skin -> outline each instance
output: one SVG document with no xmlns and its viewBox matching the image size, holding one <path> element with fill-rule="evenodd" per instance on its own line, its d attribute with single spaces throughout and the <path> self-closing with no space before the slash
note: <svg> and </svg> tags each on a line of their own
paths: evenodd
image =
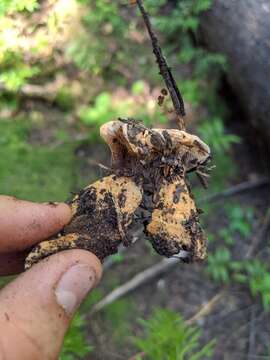
<svg viewBox="0 0 270 360">
<path fill-rule="evenodd" d="M 68 250 L 51 256 L 36 264 L 29 270 L 21 274 L 0 291 L 0 360 L 26 359 L 31 360 L 37 359 L 52 360 L 57 359 L 60 351 L 64 336 L 74 314 L 68 314 L 56 301 L 55 288 L 62 277 L 73 265 L 90 266 L 95 276 L 95 285 L 101 277 L 101 264 L 95 255 L 83 250 Z M 0 196 L 0 276 L 17 274 L 23 271 L 25 255 L 29 253 L 29 247 L 59 232 L 62 227 L 70 221 L 71 215 L 71 209 L 65 204 L 59 204 L 53 205 L 32 203 L 5 196 Z"/>
</svg>

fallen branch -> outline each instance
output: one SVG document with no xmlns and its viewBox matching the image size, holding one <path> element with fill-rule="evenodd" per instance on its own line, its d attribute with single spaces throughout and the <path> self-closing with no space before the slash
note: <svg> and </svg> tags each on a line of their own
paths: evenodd
<svg viewBox="0 0 270 360">
<path fill-rule="evenodd" d="M 229 197 L 257 188 L 265 186 L 270 185 L 270 177 L 265 177 L 267 178 L 262 178 L 257 180 L 247 181 L 238 184 L 228 188 L 221 192 L 204 197 L 199 200 L 201 202 L 207 202 L 209 203 L 218 201 L 223 199 Z"/>
<path fill-rule="evenodd" d="M 202 306 L 197 313 L 193 315 L 190 319 L 186 320 L 186 324 L 189 325 L 191 325 L 205 317 L 208 316 L 215 307 L 226 294 L 227 290 L 227 288 L 226 288 L 222 290 L 214 296 L 206 303 L 202 305 Z"/>
<path fill-rule="evenodd" d="M 90 314 L 93 314 L 98 312 L 114 302 L 119 299 L 146 283 L 160 275 L 166 273 L 179 263 L 179 258 L 169 258 L 165 259 L 141 272 L 136 275 L 131 279 L 122 285 L 118 287 L 111 292 L 107 295 L 99 302 L 92 307 Z"/>
</svg>

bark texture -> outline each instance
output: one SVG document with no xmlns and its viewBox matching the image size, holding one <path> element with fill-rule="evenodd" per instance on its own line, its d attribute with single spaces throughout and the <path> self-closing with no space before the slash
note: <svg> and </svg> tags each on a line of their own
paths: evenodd
<svg viewBox="0 0 270 360">
<path fill-rule="evenodd" d="M 202 18 L 201 32 L 204 41 L 211 50 L 217 51 L 223 53 L 227 56 L 230 67 L 228 75 L 228 80 L 234 91 L 238 95 L 243 108 L 246 112 L 251 122 L 268 141 L 270 138 L 270 0 L 214 0 L 212 9 L 204 14 Z"/>
</svg>

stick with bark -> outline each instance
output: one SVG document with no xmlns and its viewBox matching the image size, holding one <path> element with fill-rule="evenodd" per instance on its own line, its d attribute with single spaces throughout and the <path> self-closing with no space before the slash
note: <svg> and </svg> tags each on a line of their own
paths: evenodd
<svg viewBox="0 0 270 360">
<path fill-rule="evenodd" d="M 268 177 L 265 177 L 254 180 L 241 182 L 241 183 L 234 185 L 228 188 L 223 191 L 210 195 L 207 196 L 200 199 L 199 200 L 200 203 L 211 203 L 216 202 L 220 200 L 224 200 L 224 198 L 235 196 L 242 193 L 253 190 L 253 189 L 257 189 L 261 187 L 268 186 L 270 185 L 270 178 Z"/>
<path fill-rule="evenodd" d="M 143 5 L 142 0 L 136 0 L 141 13 L 150 37 L 152 43 L 153 51 L 157 61 L 160 70 L 160 74 L 163 78 L 172 100 L 177 116 L 178 116 L 180 128 L 184 130 L 185 126 L 183 118 L 186 114 L 185 111 L 184 102 L 175 80 L 164 56 L 157 37 L 153 30 L 149 17 Z"/>
<path fill-rule="evenodd" d="M 150 267 L 135 275 L 134 277 L 115 289 L 103 298 L 101 301 L 94 305 L 90 313 L 91 314 L 98 312 L 114 302 L 138 288 L 140 286 L 154 279 L 159 276 L 168 272 L 174 267 L 179 264 L 179 259 L 173 258 L 169 258 L 161 261 Z"/>
</svg>

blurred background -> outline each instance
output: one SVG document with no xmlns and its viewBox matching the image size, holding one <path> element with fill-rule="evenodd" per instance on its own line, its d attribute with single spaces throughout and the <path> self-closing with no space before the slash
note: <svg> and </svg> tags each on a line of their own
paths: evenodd
<svg viewBox="0 0 270 360">
<path fill-rule="evenodd" d="M 83 304 L 66 338 L 60 359 L 128 360 L 270 359 L 270 293 L 269 236 L 270 215 L 269 204 L 269 138 L 267 96 L 270 92 L 269 56 L 270 51 L 265 32 L 269 22 L 269 5 L 264 1 L 189 0 L 144 0 L 145 4 L 186 104 L 188 130 L 200 136 L 212 148 L 214 169 L 209 180 L 209 187 L 206 191 L 195 176 L 189 176 L 198 204 L 204 211 L 202 218 L 209 240 L 209 255 L 206 263 L 189 265 L 176 261 L 168 261 L 155 254 L 148 242 L 139 237 L 133 247 L 121 251 L 106 262 L 102 283 Z M 177 127 L 169 98 L 160 107 L 157 100 L 163 85 L 141 17 L 136 7 L 126 0 L 2 0 L 0 7 L 0 192 L 33 201 L 66 201 L 72 194 L 105 174 L 99 164 L 110 166 L 109 152 L 99 137 L 99 126 L 120 116 L 140 119 L 151 127 Z"/>
</svg>

